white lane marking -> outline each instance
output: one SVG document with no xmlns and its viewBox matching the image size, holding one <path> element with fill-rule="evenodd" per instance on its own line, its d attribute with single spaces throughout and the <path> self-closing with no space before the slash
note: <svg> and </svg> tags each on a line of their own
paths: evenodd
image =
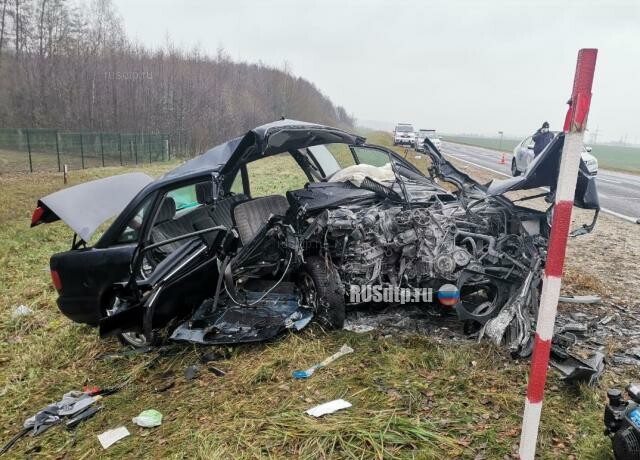
<svg viewBox="0 0 640 460">
<path fill-rule="evenodd" d="M 602 178 L 604 177 L 598 177 L 598 181 L 607 182 L 607 183 L 616 184 L 622 184 L 620 183 L 622 182 L 613 180 Z"/>
<path fill-rule="evenodd" d="M 460 161 L 495 173 L 507 177 L 513 177 L 497 170 L 473 163 L 473 162 L 456 157 L 456 155 L 442 152 L 446 155 L 454 158 L 458 161 Z M 638 223 L 638 218 L 636 218 L 622 214 L 607 208 L 601 207 L 601 211 L 614 216 L 632 223 Z"/>
</svg>

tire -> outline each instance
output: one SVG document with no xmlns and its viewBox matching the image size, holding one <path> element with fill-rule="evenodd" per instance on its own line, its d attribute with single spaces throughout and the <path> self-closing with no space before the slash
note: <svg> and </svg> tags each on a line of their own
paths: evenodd
<svg viewBox="0 0 640 460">
<path fill-rule="evenodd" d="M 330 329 L 342 329 L 345 319 L 346 311 L 344 294 L 342 285 L 339 275 L 333 266 L 329 267 L 326 260 L 317 256 L 311 256 L 307 258 L 301 278 L 301 288 L 303 291 L 304 300 L 314 308 L 316 319 L 323 327 Z"/>
<path fill-rule="evenodd" d="M 135 348 L 143 348 L 160 344 L 161 341 L 159 336 L 154 331 L 151 338 L 147 338 L 143 333 L 133 332 L 125 332 L 117 334 L 117 338 L 122 345 L 129 346 Z M 120 300 L 116 295 L 105 312 L 107 316 L 114 314 L 120 306 Z"/>
<path fill-rule="evenodd" d="M 512 159 L 511 170 L 512 176 L 516 177 L 520 175 L 522 173 L 518 170 L 515 158 Z"/>
</svg>

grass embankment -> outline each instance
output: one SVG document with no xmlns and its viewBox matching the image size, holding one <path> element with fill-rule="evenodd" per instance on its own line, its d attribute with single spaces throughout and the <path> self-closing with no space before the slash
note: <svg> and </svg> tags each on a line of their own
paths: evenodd
<svg viewBox="0 0 640 460">
<path fill-rule="evenodd" d="M 52 253 L 69 248 L 70 232 L 61 222 L 29 229 L 30 214 L 38 197 L 63 187 L 60 174 L 44 173 L 27 177 L 1 177 L 0 218 L 0 324 L 0 405 L 0 439 L 4 442 L 19 429 L 24 419 L 70 390 L 87 385 L 109 386 L 130 379 L 121 392 L 103 399 L 104 410 L 71 433 L 58 426 L 37 437 L 22 439 L 8 455 L 22 458 L 27 450 L 40 446 L 43 457 L 68 458 L 356 458 L 499 458 L 514 456 L 524 399 L 528 362 L 513 362 L 503 350 L 484 344 L 453 342 L 421 336 L 381 336 L 376 332 L 359 335 L 343 331 L 325 332 L 314 326 L 298 334 L 290 334 L 269 343 L 223 349 L 228 358 L 213 364 L 228 373 L 218 378 L 203 365 L 199 377 L 188 382 L 182 373 L 211 348 L 180 345 L 169 352 L 154 352 L 103 360 L 101 355 L 122 349 L 116 340 L 99 340 L 96 330 L 70 322 L 57 309 L 48 271 L 48 258 Z M 566 387 L 552 374 L 542 418 L 539 452 L 545 458 L 608 458 L 610 442 L 601 435 L 602 390 Z M 298 180 L 284 160 L 276 159 L 267 167 L 254 169 L 254 178 L 263 181 L 263 191 L 283 191 Z M 356 350 L 306 381 L 292 380 L 291 370 L 304 369 L 336 351 L 345 342 Z M 303 413 L 308 408 L 335 398 L 345 398 L 354 407 L 321 419 L 313 419 Z M 151 407 L 166 415 L 161 427 L 146 430 L 133 425 L 130 418 Z M 127 426 L 132 435 L 103 452 L 95 435 L 121 425 Z M 123 167 L 71 172 L 71 184 L 123 172 Z M 35 311 L 32 315 L 14 319 L 10 312 L 21 303 Z M 170 166 L 156 165 L 142 169 L 157 175 Z"/>
<path fill-rule="evenodd" d="M 640 173 L 640 148 L 636 147 L 628 147 L 596 144 L 592 146 L 592 153 L 598 160 L 600 168 L 636 173 Z M 501 145 L 499 138 L 464 136 L 444 136 L 443 140 L 451 142 L 482 147 L 507 152 L 512 152 L 515 147 L 522 139 L 517 140 L 511 139 L 503 139 Z"/>
</svg>

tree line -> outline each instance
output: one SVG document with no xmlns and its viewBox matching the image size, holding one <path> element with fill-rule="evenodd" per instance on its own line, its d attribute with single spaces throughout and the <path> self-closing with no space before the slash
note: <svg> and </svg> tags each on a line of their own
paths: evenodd
<svg viewBox="0 0 640 460">
<path fill-rule="evenodd" d="M 343 107 L 337 106 L 308 80 L 293 75 L 286 67 L 278 68 L 264 64 L 233 61 L 221 48 L 212 54 L 196 48 L 188 50 L 174 46 L 168 37 L 162 46 L 154 48 L 145 47 L 127 37 L 121 18 L 110 0 L 93 0 L 87 3 L 79 3 L 69 0 L 0 0 L 0 127 L 50 128 L 70 131 L 109 132 L 170 133 L 173 142 L 179 142 L 192 152 L 199 152 L 256 126 L 285 116 L 291 118 L 343 127 L 353 127 L 354 120 Z"/>
</svg>

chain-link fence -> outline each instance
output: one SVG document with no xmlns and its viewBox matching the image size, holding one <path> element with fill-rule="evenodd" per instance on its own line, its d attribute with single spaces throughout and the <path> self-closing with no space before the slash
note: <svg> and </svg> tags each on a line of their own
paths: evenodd
<svg viewBox="0 0 640 460">
<path fill-rule="evenodd" d="M 173 136 L 161 133 L 150 134 L 144 133 L 110 133 L 64 132 L 46 129 L 5 129 L 0 129 L 0 173 L 14 172 L 61 171 L 66 163 L 70 169 L 80 169 L 109 166 L 142 164 L 170 160 L 173 154 L 172 150 Z"/>
</svg>

